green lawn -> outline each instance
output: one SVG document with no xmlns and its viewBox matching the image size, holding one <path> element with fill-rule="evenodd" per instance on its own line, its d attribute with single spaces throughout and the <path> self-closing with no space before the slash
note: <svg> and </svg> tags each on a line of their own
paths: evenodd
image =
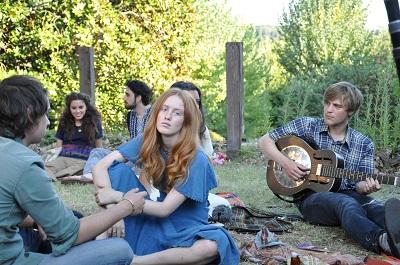
<svg viewBox="0 0 400 265">
<path fill-rule="evenodd" d="M 224 191 L 231 191 L 237 193 L 247 206 L 271 212 L 282 213 L 294 213 L 298 214 L 296 207 L 292 204 L 280 200 L 271 192 L 267 186 L 265 178 L 265 164 L 260 153 L 253 144 L 252 146 L 244 148 L 240 157 L 221 166 L 219 165 L 215 166 L 218 177 L 219 187 L 213 190 L 213 192 Z M 361 248 L 357 245 L 338 228 L 316 226 L 301 222 L 294 222 L 294 230 L 290 233 L 285 233 L 278 236 L 281 241 L 294 245 L 298 243 L 308 242 L 318 246 L 325 247 L 331 251 L 352 254 L 361 258 L 374 254 Z M 58 182 L 54 184 L 61 196 L 69 206 L 80 211 L 86 215 L 99 211 L 94 201 L 94 189 L 93 185 L 81 185 L 77 184 L 63 185 Z M 376 197 L 383 200 L 392 197 L 400 198 L 400 192 L 392 186 L 384 186 L 381 192 L 376 193 Z M 234 233 L 234 237 L 239 240 L 243 241 L 245 239 L 250 240 L 255 237 L 250 234 L 240 234 Z M 254 264 L 247 262 L 243 262 L 239 264 Z"/>
</svg>

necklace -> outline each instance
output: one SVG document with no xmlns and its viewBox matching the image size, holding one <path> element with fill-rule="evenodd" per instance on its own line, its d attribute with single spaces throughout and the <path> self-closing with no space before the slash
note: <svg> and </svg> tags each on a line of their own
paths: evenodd
<svg viewBox="0 0 400 265">
<path fill-rule="evenodd" d="M 163 158 L 167 158 L 169 154 L 169 152 L 163 148 L 161 146 L 160 151 L 160 153 Z"/>
<path fill-rule="evenodd" d="M 78 127 L 77 125 L 77 130 L 79 133 L 82 132 L 82 128 L 80 126 Z"/>
</svg>

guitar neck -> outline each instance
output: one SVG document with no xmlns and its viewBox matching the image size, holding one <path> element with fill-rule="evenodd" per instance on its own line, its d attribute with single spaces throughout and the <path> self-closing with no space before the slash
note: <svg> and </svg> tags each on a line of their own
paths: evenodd
<svg viewBox="0 0 400 265">
<path fill-rule="evenodd" d="M 363 181 L 367 179 L 368 178 L 372 178 L 377 180 L 382 184 L 392 185 L 399 186 L 400 182 L 399 177 L 390 176 L 386 174 L 371 174 L 359 172 L 355 172 L 349 171 L 345 169 L 333 167 L 332 166 L 324 165 L 319 164 L 317 170 L 317 175 L 329 177 L 334 178 L 341 178 L 339 179 L 345 178 L 357 181 Z"/>
</svg>

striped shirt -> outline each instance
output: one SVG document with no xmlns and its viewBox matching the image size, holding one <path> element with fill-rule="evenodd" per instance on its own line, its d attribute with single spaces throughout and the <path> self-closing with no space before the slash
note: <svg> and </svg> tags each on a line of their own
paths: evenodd
<svg viewBox="0 0 400 265">
<path fill-rule="evenodd" d="M 342 141 L 334 141 L 328 131 L 328 127 L 322 118 L 303 117 L 303 118 L 296 119 L 284 125 L 269 132 L 268 135 L 275 141 L 284 136 L 291 135 L 297 136 L 320 149 L 326 149 L 331 150 L 343 157 L 344 161 L 344 168 L 351 171 L 362 172 L 371 174 L 374 173 L 374 144 L 369 138 L 348 126 L 345 139 Z M 347 179 L 343 179 L 341 185 L 340 190 L 349 190 L 355 188 L 355 181 Z"/>
<path fill-rule="evenodd" d="M 151 112 L 151 108 L 146 108 L 143 117 L 138 117 L 137 113 L 134 109 L 128 112 L 127 120 L 127 124 L 130 135 L 131 140 L 132 139 L 143 133 Z"/>
</svg>

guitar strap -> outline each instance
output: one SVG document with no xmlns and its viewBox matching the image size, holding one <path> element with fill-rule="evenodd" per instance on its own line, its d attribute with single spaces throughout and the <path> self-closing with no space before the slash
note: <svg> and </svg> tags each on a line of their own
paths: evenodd
<svg viewBox="0 0 400 265">
<path fill-rule="evenodd" d="M 285 198 L 280 195 L 276 193 L 273 194 L 278 197 L 280 199 L 287 202 L 291 203 L 295 203 L 301 200 L 299 199 L 301 198 L 295 198 L 291 199 Z"/>
<path fill-rule="evenodd" d="M 287 198 L 289 197 L 282 197 L 282 196 L 278 194 L 273 192 L 275 196 L 276 196 L 280 199 L 287 202 L 291 203 L 295 203 L 300 201 L 304 199 L 309 195 L 309 193 L 305 191 L 301 192 L 301 193 L 296 195 L 295 197 L 291 197 L 292 199 Z"/>
</svg>

